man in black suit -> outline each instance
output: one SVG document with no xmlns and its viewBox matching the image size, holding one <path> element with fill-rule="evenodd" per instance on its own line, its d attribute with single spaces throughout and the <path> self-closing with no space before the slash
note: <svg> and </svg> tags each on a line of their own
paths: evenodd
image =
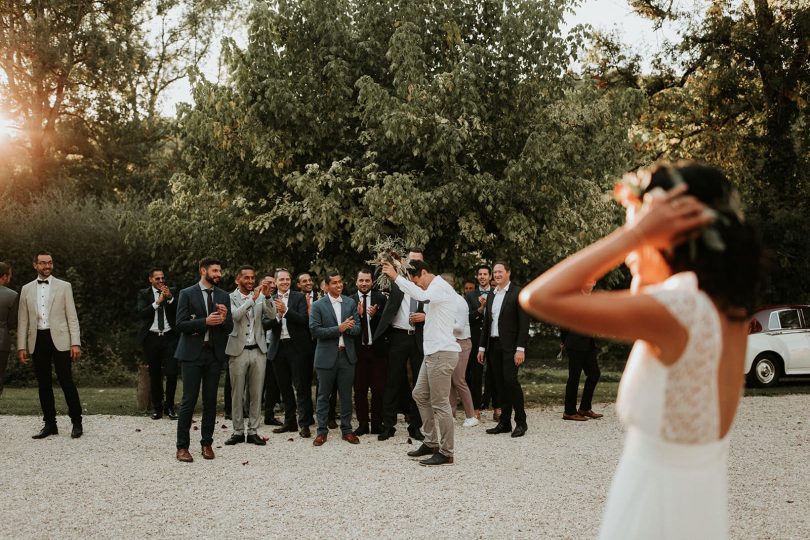
<svg viewBox="0 0 810 540">
<path fill-rule="evenodd" d="M 177 304 L 174 300 L 178 290 L 167 286 L 164 272 L 159 268 L 154 268 L 149 271 L 148 279 L 150 286 L 138 292 L 136 309 L 140 324 L 138 335 L 149 370 L 151 395 L 154 411 L 151 418 L 155 420 L 162 418 L 164 414 L 173 420 L 177 419 L 174 404 L 178 373 L 178 365 L 174 355 L 177 342 L 177 335 L 175 331 Z M 166 379 L 164 400 L 163 380 L 164 374 Z"/>
<path fill-rule="evenodd" d="M 477 286 L 469 293 L 464 296 L 468 304 L 472 347 L 467 365 L 466 378 L 475 409 L 476 418 L 480 416 L 479 408 L 482 407 L 482 387 L 484 376 L 484 366 L 477 361 L 478 349 L 476 345 L 480 343 L 481 327 L 483 322 L 487 296 L 490 291 L 491 268 L 485 264 L 481 264 L 476 269 Z M 497 400 L 493 398 L 493 403 L 497 408 Z M 489 369 L 490 375 L 491 379 L 491 369 Z"/>
<path fill-rule="evenodd" d="M 488 295 L 481 335 L 478 356 L 479 363 L 483 363 L 485 359 L 493 370 L 495 385 L 500 398 L 502 411 L 499 422 L 495 427 L 487 430 L 489 434 L 510 433 L 513 438 L 523 436 L 527 430 L 526 415 L 524 407 L 524 397 L 518 378 L 518 371 L 525 359 L 525 349 L 528 341 L 529 317 L 522 309 L 517 301 L 521 288 L 511 282 L 511 273 L 509 265 L 503 261 L 493 265 L 493 275 L 497 287 Z M 513 408 L 515 417 L 516 429 L 512 430 L 511 419 Z"/>
<path fill-rule="evenodd" d="M 205 257 L 199 262 L 200 282 L 180 291 L 177 309 L 176 329 L 180 335 L 175 355 L 182 367 L 183 393 L 177 431 L 177 460 L 184 462 L 192 462 L 193 458 L 188 449 L 190 444 L 189 432 L 193 413 L 201 386 L 202 390 L 203 411 L 201 425 L 201 437 L 202 455 L 204 459 L 215 459 L 212 447 L 216 410 L 217 393 L 222 365 L 227 359 L 225 350 L 229 334 L 233 328 L 230 298 L 228 293 L 217 286 L 221 279 L 221 262 L 211 257 Z"/>
<path fill-rule="evenodd" d="M 263 318 L 264 325 L 272 331 L 271 349 L 268 353 L 285 406 L 285 420 L 283 425 L 273 430 L 274 434 L 299 431 L 301 437 L 311 437 L 310 427 L 313 422 L 313 407 L 311 386 L 312 380 L 312 365 L 309 361 L 313 345 L 309 327 L 309 321 L 306 298 L 301 292 L 291 290 L 291 273 L 285 269 L 278 269 L 275 274 L 277 291 L 273 298 L 278 316 L 271 318 Z M 298 414 L 296 423 L 296 404 Z"/>
<path fill-rule="evenodd" d="M 281 394 L 271 362 L 272 340 L 272 330 L 266 325 L 264 316 L 262 322 L 265 332 L 267 348 L 267 363 L 265 373 L 264 398 L 264 425 L 280 426 L 284 424 L 276 420 L 274 408 L 281 400 Z M 263 276 L 262 280 L 267 282 L 270 297 L 276 294 L 277 290 L 274 273 L 270 273 Z"/>
<path fill-rule="evenodd" d="M 381 434 L 382 422 L 383 395 L 385 386 L 386 362 L 384 342 L 377 343 L 373 338 L 380 321 L 387 299 L 382 293 L 372 290 L 373 274 L 371 269 L 365 268 L 358 271 L 356 283 L 358 291 L 350 297 L 357 303 L 361 324 L 361 334 L 355 338 L 358 360 L 355 368 L 354 391 L 355 408 L 359 426 L 354 432 L 357 437 L 370 433 Z M 368 396 L 369 389 L 372 395 L 370 411 Z"/>
<path fill-rule="evenodd" d="M 564 420 L 579 421 L 601 418 L 603 415 L 592 410 L 592 400 L 595 389 L 601 374 L 597 360 L 597 351 L 595 339 L 591 336 L 579 334 L 565 329 L 560 329 L 561 349 L 568 358 L 569 375 L 566 386 Z M 579 409 L 576 408 L 577 397 L 580 375 L 583 370 L 586 376 L 582 398 Z M 587 287 L 583 288 L 582 293 L 586 295 L 591 293 L 595 283 L 591 282 Z"/>
<path fill-rule="evenodd" d="M 398 407 L 403 396 L 407 397 L 410 411 L 408 417 L 409 423 L 408 432 L 411 437 L 417 440 L 425 440 L 421 431 L 422 421 L 418 408 L 411 394 L 423 360 L 423 334 L 425 311 L 423 302 L 419 302 L 404 293 L 396 284 L 392 283 L 389 296 L 373 337 L 374 342 L 387 342 L 388 360 L 386 371 L 386 380 L 383 396 L 383 406 L 382 427 L 378 439 L 382 441 L 394 436 Z M 409 260 L 422 260 L 422 252 L 418 250 L 410 250 Z M 413 382 L 407 381 L 406 366 L 410 364 Z"/>
</svg>

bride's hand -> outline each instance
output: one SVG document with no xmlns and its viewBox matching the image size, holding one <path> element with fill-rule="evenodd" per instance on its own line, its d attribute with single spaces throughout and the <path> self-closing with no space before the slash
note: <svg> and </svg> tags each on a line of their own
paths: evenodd
<svg viewBox="0 0 810 540">
<path fill-rule="evenodd" d="M 687 186 L 682 184 L 667 192 L 661 189 L 655 189 L 645 195 L 642 207 L 632 222 L 625 225 L 638 236 L 643 245 L 661 249 L 680 244 L 688 237 L 688 233 L 713 221 L 713 215 L 707 211 L 707 206 L 694 197 L 686 194 Z"/>
</svg>

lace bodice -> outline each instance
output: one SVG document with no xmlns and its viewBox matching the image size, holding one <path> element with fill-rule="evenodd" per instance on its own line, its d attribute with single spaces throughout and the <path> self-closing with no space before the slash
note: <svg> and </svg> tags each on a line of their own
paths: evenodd
<svg viewBox="0 0 810 540">
<path fill-rule="evenodd" d="M 643 291 L 661 303 L 688 332 L 688 342 L 680 358 L 672 365 L 666 366 L 656 359 L 646 342 L 637 341 L 632 350 L 620 384 L 617 405 L 618 414 L 626 425 L 636 426 L 649 434 L 659 436 L 667 441 L 685 444 L 705 444 L 720 439 L 720 420 L 717 378 L 722 345 L 722 336 L 719 315 L 710 298 L 698 288 L 697 278 L 694 273 L 684 272 L 673 276 L 664 282 Z"/>
</svg>

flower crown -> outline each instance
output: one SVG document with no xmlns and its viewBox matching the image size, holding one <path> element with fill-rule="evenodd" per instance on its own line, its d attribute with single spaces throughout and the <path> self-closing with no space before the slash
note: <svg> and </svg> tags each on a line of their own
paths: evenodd
<svg viewBox="0 0 810 540">
<path fill-rule="evenodd" d="M 705 247 L 711 251 L 722 252 L 726 251 L 726 245 L 717 225 L 730 226 L 732 222 L 728 214 L 734 214 L 740 223 L 744 223 L 744 218 L 738 192 L 732 189 L 726 200 L 705 209 L 706 213 L 712 217 L 712 221 L 701 228 L 699 236 L 690 238 L 689 245 L 690 258 L 694 261 L 697 256 L 697 240 L 701 239 Z M 628 222 L 632 222 L 637 211 L 644 208 L 645 203 L 643 195 L 649 186 L 652 178 L 652 171 L 648 168 L 641 168 L 636 173 L 628 172 L 614 185 L 613 198 L 628 210 Z M 670 166 L 663 166 L 674 187 L 685 184 L 683 177 L 677 168 Z"/>
</svg>

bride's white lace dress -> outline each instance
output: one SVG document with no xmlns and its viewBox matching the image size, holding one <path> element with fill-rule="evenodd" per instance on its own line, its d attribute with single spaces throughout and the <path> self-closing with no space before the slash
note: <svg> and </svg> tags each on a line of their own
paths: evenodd
<svg viewBox="0 0 810 540">
<path fill-rule="evenodd" d="M 681 357 L 672 366 L 665 366 L 654 357 L 645 342 L 639 341 L 634 345 L 619 387 L 617 412 L 627 431 L 623 452 L 612 483 L 601 526 L 599 539 L 723 539 L 727 537 L 727 469 L 728 439 L 720 436 L 720 416 L 717 377 L 722 345 L 721 325 L 718 313 L 710 298 L 699 289 L 696 274 L 685 272 L 673 276 L 664 282 L 645 291 L 666 307 L 689 333 L 688 343 Z"/>
</svg>

